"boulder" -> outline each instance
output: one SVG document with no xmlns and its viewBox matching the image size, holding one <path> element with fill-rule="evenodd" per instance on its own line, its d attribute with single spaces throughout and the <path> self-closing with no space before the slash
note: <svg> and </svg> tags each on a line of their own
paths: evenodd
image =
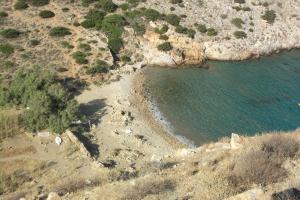
<svg viewBox="0 0 300 200">
<path fill-rule="evenodd" d="M 54 192 L 50 192 L 47 198 L 47 200 L 61 200 L 62 199 L 58 194 Z"/>
<path fill-rule="evenodd" d="M 280 192 L 272 194 L 272 200 L 299 200 L 300 198 L 300 191 L 298 189 L 294 188 L 290 188 Z"/>
<path fill-rule="evenodd" d="M 231 144 L 231 149 L 238 149 L 242 147 L 242 139 L 238 134 L 232 133 L 231 137 L 230 146 Z"/>
<path fill-rule="evenodd" d="M 232 197 L 225 199 L 228 200 L 259 200 L 266 199 L 265 195 L 262 189 L 258 188 L 254 188 L 256 189 L 249 190 L 245 192 Z"/>
</svg>

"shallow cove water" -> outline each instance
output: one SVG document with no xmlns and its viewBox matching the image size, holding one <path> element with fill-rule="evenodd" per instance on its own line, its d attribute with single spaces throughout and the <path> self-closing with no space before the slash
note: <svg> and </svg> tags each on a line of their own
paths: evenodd
<svg viewBox="0 0 300 200">
<path fill-rule="evenodd" d="M 229 136 L 233 133 L 252 135 L 259 132 L 282 131 L 294 130 L 300 126 L 300 50 L 295 50 L 255 60 L 250 60 L 238 62 L 222 62 L 212 61 L 208 63 L 209 69 L 198 68 L 176 69 L 154 67 L 145 69 L 145 86 L 151 97 L 152 102 L 159 112 L 158 114 L 174 135 L 182 136 L 197 145 L 207 142 L 216 140 L 225 136 Z"/>
</svg>

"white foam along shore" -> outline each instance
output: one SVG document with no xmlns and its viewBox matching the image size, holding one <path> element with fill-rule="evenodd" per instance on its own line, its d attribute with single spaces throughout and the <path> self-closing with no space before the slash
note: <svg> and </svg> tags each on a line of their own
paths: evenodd
<svg viewBox="0 0 300 200">
<path fill-rule="evenodd" d="M 196 147 L 193 141 L 188 139 L 182 135 L 176 135 L 174 132 L 174 128 L 173 126 L 159 109 L 157 104 L 151 94 L 145 86 L 146 82 L 144 73 L 144 69 L 139 72 L 134 74 L 133 78 L 134 80 L 133 88 L 135 91 L 135 95 L 136 103 L 135 105 L 139 111 L 146 117 L 146 123 L 149 123 L 156 133 L 157 133 L 165 139 L 170 143 L 178 147 L 178 143 L 185 147 L 193 148 Z"/>
<path fill-rule="evenodd" d="M 156 122 L 159 123 L 164 131 L 165 132 L 169 134 L 173 137 L 177 139 L 177 140 L 191 148 L 192 148 L 196 147 L 195 143 L 187 138 L 183 135 L 181 135 L 175 134 L 175 130 L 173 125 L 171 123 L 160 110 L 157 103 L 153 97 L 152 97 L 150 92 L 145 92 L 147 104 L 148 104 L 149 110 L 153 117 Z"/>
</svg>

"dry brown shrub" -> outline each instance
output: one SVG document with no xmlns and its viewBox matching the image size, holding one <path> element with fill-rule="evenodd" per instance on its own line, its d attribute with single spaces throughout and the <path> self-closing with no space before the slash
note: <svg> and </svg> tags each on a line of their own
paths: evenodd
<svg viewBox="0 0 300 200">
<path fill-rule="evenodd" d="M 0 196 L 4 193 L 13 192 L 17 190 L 21 186 L 25 183 L 31 181 L 32 179 L 30 175 L 27 171 L 21 170 L 16 170 L 12 174 L 8 174 L 2 173 L 0 170 Z"/>
<path fill-rule="evenodd" d="M 290 136 L 280 134 L 276 134 L 269 137 L 268 137 L 262 141 L 262 148 L 261 146 L 262 151 L 266 152 L 269 156 L 274 158 L 275 159 L 283 159 L 280 161 L 282 161 L 288 158 L 292 158 L 296 156 L 299 152 L 299 142 L 292 137 Z"/>
<path fill-rule="evenodd" d="M 64 195 L 68 193 L 72 193 L 89 188 L 95 187 L 100 185 L 101 184 L 101 180 L 99 177 L 95 177 L 95 178 L 91 180 L 87 180 L 83 178 L 74 179 L 66 181 L 58 185 L 53 188 L 53 191 L 57 192 L 60 195 Z"/>
<path fill-rule="evenodd" d="M 137 184 L 128 190 L 125 195 L 120 199 L 125 200 L 133 200 L 142 199 L 149 195 L 156 195 L 170 191 L 174 191 L 175 189 L 175 184 L 173 181 L 169 180 L 151 180 L 149 181 L 144 181 Z"/>
<path fill-rule="evenodd" d="M 229 176 L 229 183 L 239 192 L 249 189 L 253 184 L 263 185 L 267 185 L 273 183 L 281 181 L 287 176 L 287 171 L 281 167 L 281 163 L 276 160 L 272 160 L 272 157 L 269 156 L 269 154 L 261 150 L 252 151 L 245 153 L 239 155 L 234 162 L 234 165 L 231 173 Z"/>
</svg>

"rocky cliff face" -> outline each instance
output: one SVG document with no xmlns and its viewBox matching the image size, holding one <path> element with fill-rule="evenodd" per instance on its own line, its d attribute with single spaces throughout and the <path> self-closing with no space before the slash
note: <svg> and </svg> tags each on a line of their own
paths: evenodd
<svg viewBox="0 0 300 200">
<path fill-rule="evenodd" d="M 181 65 L 192 65 L 202 63 L 205 59 L 204 49 L 202 45 L 198 42 L 194 42 L 191 38 L 189 38 L 175 34 L 170 35 L 168 41 L 172 44 L 173 48 L 170 52 L 167 53 L 159 51 L 156 47 L 163 42 L 159 38 L 160 35 L 154 32 L 150 31 L 146 32 L 141 40 L 142 48 L 144 52 L 145 60 L 147 64 L 154 65 L 162 65 L 166 66 Z"/>
<path fill-rule="evenodd" d="M 191 0 L 189 1 L 184 1 L 184 5 L 174 11 L 178 16 L 184 16 L 181 20 L 181 25 L 185 27 L 195 29 L 196 33 L 193 39 L 189 38 L 186 34 L 180 34 L 175 32 L 175 27 L 169 25 L 169 31 L 164 34 L 169 37 L 168 42 L 172 43 L 173 49 L 168 52 L 161 52 L 157 50 L 157 46 L 165 41 L 159 39 L 159 35 L 152 31 L 157 27 L 161 27 L 165 22 L 159 21 L 151 22 L 148 31 L 141 40 L 141 48 L 144 53 L 147 64 L 164 65 L 198 64 L 207 59 L 214 60 L 242 60 L 263 55 L 267 55 L 280 50 L 285 49 L 300 48 L 300 19 L 299 14 L 300 6 L 299 2 L 291 1 L 267 1 L 263 2 L 257 1 L 246 1 L 240 4 L 230 0 L 222 1 L 202 1 L 201 6 L 198 1 Z M 173 4 L 166 3 L 162 5 L 158 0 L 150 0 L 140 6 L 150 6 L 166 14 L 170 13 L 170 8 Z M 210 36 L 197 30 L 197 24 L 205 25 L 208 28 L 214 28 L 218 33 L 214 36 Z M 261 17 L 267 10 L 271 10 L 275 12 L 276 18 L 272 24 Z M 236 31 L 243 32 L 247 35 L 243 38 L 238 38 L 233 35 Z M 242 20 L 241 26 L 237 27 L 232 21 L 236 18 Z"/>
</svg>

